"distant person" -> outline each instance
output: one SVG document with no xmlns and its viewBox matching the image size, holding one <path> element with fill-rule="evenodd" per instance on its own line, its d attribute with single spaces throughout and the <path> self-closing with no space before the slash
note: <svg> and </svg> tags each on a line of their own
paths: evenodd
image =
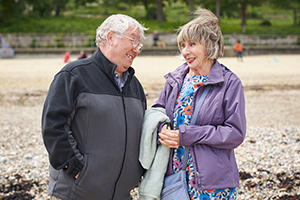
<svg viewBox="0 0 300 200">
<path fill-rule="evenodd" d="M 243 59 L 243 50 L 242 45 L 239 39 L 235 44 L 234 49 L 236 52 L 237 59 L 239 62 L 239 59 L 242 63 Z"/>
<path fill-rule="evenodd" d="M 195 19 L 189 22 L 180 28 L 177 38 L 177 43 L 182 55 L 186 62 L 180 66 L 174 71 L 169 73 L 165 76 L 166 83 L 153 107 L 164 108 L 171 122 L 170 124 L 162 124 L 158 126 L 159 143 L 171 149 L 166 176 L 180 172 L 184 155 L 188 158 L 186 170 L 187 186 L 187 190 L 185 194 L 189 199 L 194 200 L 204 199 L 209 200 L 238 199 L 239 176 L 239 172 L 234 153 L 234 149 L 241 145 L 244 140 L 246 133 L 245 100 L 242 83 L 238 77 L 229 69 L 218 61 L 218 58 L 223 56 L 224 46 L 222 33 L 218 23 L 218 18 L 210 11 L 205 9 L 201 9 L 196 13 L 200 15 Z M 204 92 L 208 92 L 206 97 L 200 110 L 194 119 L 195 123 L 191 125 L 192 116 Z"/>
<path fill-rule="evenodd" d="M 2 46 L 2 55 L 5 56 L 9 56 L 10 52 L 10 46 L 9 42 L 4 42 Z"/>
<path fill-rule="evenodd" d="M 55 75 L 44 104 L 42 118 L 42 132 L 44 143 L 49 155 L 50 165 L 49 186 L 48 191 L 51 196 L 51 200 L 59 199 L 68 200 L 124 200 L 130 198 L 130 191 L 136 187 L 144 171 L 138 159 L 139 153 L 139 145 L 143 119 L 146 107 L 146 97 L 141 84 L 135 75 L 135 71 L 131 66 L 134 60 L 142 50 L 143 46 L 140 42 L 144 37 L 145 28 L 136 20 L 126 15 L 116 14 L 109 17 L 97 28 L 96 37 L 97 51 L 87 58 L 68 63 L 62 70 Z"/>
<path fill-rule="evenodd" d="M 82 50 L 80 52 L 80 57 L 78 57 L 78 59 L 82 59 L 87 58 L 87 57 L 86 53 Z"/>
<path fill-rule="evenodd" d="M 2 34 L 0 32 L 0 48 L 2 48 Z"/>
<path fill-rule="evenodd" d="M 153 34 L 153 46 L 158 46 L 157 42 L 159 41 L 159 35 L 157 31 L 154 31 Z"/>
<path fill-rule="evenodd" d="M 153 36 L 153 46 L 164 47 L 166 47 L 166 43 L 164 42 L 159 39 L 159 35 L 157 31 L 154 31 Z"/>
<path fill-rule="evenodd" d="M 70 59 L 71 51 L 67 51 L 66 53 L 65 51 L 64 58 L 64 63 L 66 63 L 70 62 Z"/>
</svg>

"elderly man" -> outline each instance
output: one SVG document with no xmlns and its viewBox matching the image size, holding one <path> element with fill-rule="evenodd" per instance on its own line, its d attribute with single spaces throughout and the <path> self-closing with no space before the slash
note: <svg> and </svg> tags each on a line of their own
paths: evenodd
<svg viewBox="0 0 300 200">
<path fill-rule="evenodd" d="M 142 86 L 134 74 L 134 70 L 131 66 L 133 61 L 141 51 L 143 46 L 140 42 L 144 35 L 146 28 L 129 16 L 118 14 L 109 17 L 98 27 L 96 37 L 97 51 L 89 58 L 75 61 L 68 64 L 54 77 L 44 104 L 42 119 L 42 132 L 45 146 L 49 154 L 50 166 L 49 192 L 52 199 L 79 200 L 121 200 L 130 198 L 130 190 L 136 186 L 144 171 L 138 160 L 139 144 L 142 122 L 146 106 L 146 99 Z"/>
</svg>

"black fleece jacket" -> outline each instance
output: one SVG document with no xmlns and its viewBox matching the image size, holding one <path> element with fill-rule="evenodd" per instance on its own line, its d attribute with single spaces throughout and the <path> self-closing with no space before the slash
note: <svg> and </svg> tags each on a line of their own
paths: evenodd
<svg viewBox="0 0 300 200">
<path fill-rule="evenodd" d="M 138 161 L 139 142 L 142 122 L 146 105 L 146 99 L 142 86 L 134 75 L 134 68 L 129 68 L 129 76 L 121 92 L 114 80 L 114 72 L 117 66 L 111 62 L 98 50 L 89 58 L 75 61 L 66 65 L 54 78 L 45 101 L 42 116 L 42 132 L 45 146 L 49 154 L 50 168 L 49 193 L 63 199 L 124 199 L 129 198 L 129 192 L 138 182 L 144 171 Z M 76 180 L 74 176 L 80 172 L 79 176 Z"/>
</svg>

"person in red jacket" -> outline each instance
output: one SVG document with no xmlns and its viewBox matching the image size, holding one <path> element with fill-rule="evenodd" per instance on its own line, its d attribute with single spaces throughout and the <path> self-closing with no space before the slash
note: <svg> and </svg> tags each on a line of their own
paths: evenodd
<svg viewBox="0 0 300 200">
<path fill-rule="evenodd" d="M 242 59 L 243 56 L 242 53 L 243 55 L 243 50 L 242 45 L 240 41 L 241 40 L 238 40 L 235 45 L 234 50 L 236 51 L 236 55 L 239 62 L 239 60 L 243 61 L 243 57 Z"/>
<path fill-rule="evenodd" d="M 71 51 L 67 51 L 66 53 L 65 51 L 64 58 L 64 63 L 66 63 L 70 62 L 69 58 L 70 60 Z"/>
</svg>

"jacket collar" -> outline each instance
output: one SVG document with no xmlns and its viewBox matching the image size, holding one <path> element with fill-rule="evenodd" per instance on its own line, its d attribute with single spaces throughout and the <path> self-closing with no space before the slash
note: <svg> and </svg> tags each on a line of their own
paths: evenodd
<svg viewBox="0 0 300 200">
<path fill-rule="evenodd" d="M 224 75 L 223 68 L 224 68 L 222 64 L 220 64 L 216 59 L 214 64 L 215 65 L 213 65 L 209 75 L 209 77 L 205 84 L 203 85 L 210 84 L 223 84 L 224 80 Z"/>
<path fill-rule="evenodd" d="M 205 85 L 212 84 L 216 85 L 221 84 L 224 82 L 223 67 L 223 65 L 221 64 L 216 60 L 210 72 L 208 80 L 203 84 Z M 176 69 L 176 70 L 165 75 L 166 80 L 172 85 L 176 83 L 175 82 L 179 83 L 183 83 L 182 82 L 186 74 L 188 73 L 189 69 L 188 64 L 186 63 L 184 63 Z"/>
<path fill-rule="evenodd" d="M 111 78 L 113 79 L 114 77 L 115 72 L 117 65 L 113 63 L 105 57 L 103 53 L 101 52 L 100 48 L 97 48 L 96 52 L 91 56 L 92 59 L 101 70 Z M 135 70 L 131 67 L 129 67 L 128 72 L 129 72 L 128 81 L 130 81 L 135 72 Z"/>
</svg>

